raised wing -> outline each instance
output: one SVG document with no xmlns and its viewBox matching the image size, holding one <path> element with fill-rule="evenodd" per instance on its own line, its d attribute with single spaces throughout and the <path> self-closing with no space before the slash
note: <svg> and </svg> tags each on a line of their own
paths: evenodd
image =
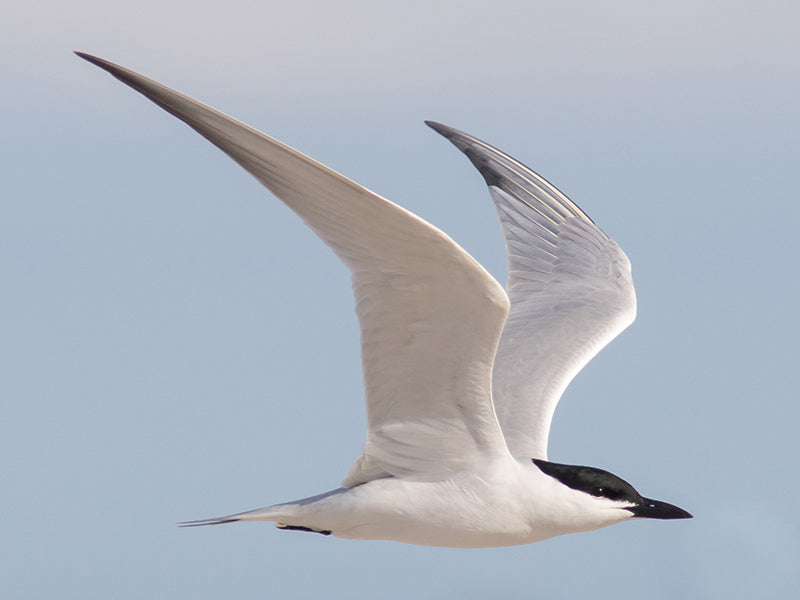
<svg viewBox="0 0 800 600">
<path fill-rule="evenodd" d="M 468 467 L 476 461 L 509 455 L 492 406 L 490 383 L 494 355 L 508 309 L 508 299 L 503 289 L 478 263 L 444 233 L 423 220 L 287 146 L 192 99 L 133 72 L 91 55 L 78 55 L 105 70 L 195 129 L 259 180 L 303 219 L 351 270 L 362 334 L 362 354 L 367 403 L 368 434 L 364 450 L 342 485 L 348 486 L 386 475 L 434 479 Z"/>
<path fill-rule="evenodd" d="M 553 186 L 521 163 L 478 139 L 440 124 L 427 123 L 466 154 L 485 179 L 500 218 L 508 255 L 508 291 L 511 307 L 496 356 L 493 374 L 493 391 L 496 410 L 508 446 L 513 456 L 546 459 L 550 426 L 557 403 L 570 381 L 596 354 L 635 319 L 636 301 L 629 260 L 618 246 L 575 204 Z"/>
</svg>

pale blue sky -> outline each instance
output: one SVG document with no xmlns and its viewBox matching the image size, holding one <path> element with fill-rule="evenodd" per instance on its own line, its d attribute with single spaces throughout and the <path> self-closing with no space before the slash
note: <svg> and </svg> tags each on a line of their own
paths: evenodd
<svg viewBox="0 0 800 600">
<path fill-rule="evenodd" d="M 0 593 L 12 598 L 576 598 L 788 598 L 800 586 L 800 536 L 796 386 L 800 247 L 797 172 L 800 81 L 796 27 L 800 11 L 794 2 L 675 2 L 654 9 L 639 2 L 338 2 L 153 2 L 46 1 L 13 5 L 0 22 L 3 192 L 0 198 L 0 404 L 0 478 L 3 482 Z M 71 55 L 72 49 L 95 53 L 193 95 L 311 155 L 441 227 L 504 282 L 505 251 L 485 185 L 465 158 L 421 122 L 431 118 L 479 136 L 528 164 L 571 196 L 623 247 L 633 263 L 640 318 L 575 380 L 556 413 L 550 459 L 608 468 L 650 496 L 676 503 L 697 515 L 691 521 L 631 523 L 524 547 L 467 551 L 341 540 L 276 530 L 260 523 L 179 531 L 175 521 L 223 515 L 336 487 L 364 441 L 364 422 L 357 330 L 346 269 L 286 208 L 199 136 L 96 68 Z"/>
</svg>

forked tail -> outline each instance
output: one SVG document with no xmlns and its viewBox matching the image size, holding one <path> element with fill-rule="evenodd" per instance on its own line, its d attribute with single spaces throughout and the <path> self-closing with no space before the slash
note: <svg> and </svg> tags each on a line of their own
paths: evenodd
<svg viewBox="0 0 800 600">
<path fill-rule="evenodd" d="M 282 514 L 277 510 L 282 505 L 277 505 L 221 517 L 181 522 L 177 523 L 179 527 L 197 527 L 201 526 L 225 524 L 240 521 L 277 521 Z"/>
<path fill-rule="evenodd" d="M 329 519 L 320 519 L 320 505 L 324 504 L 326 500 L 347 491 L 341 488 L 318 495 L 291 502 L 274 505 L 250 511 L 214 518 L 189 521 L 178 523 L 178 527 L 195 527 L 225 524 L 240 521 L 274 521 L 278 528 L 286 530 L 307 531 L 329 535 L 331 525 Z"/>
</svg>

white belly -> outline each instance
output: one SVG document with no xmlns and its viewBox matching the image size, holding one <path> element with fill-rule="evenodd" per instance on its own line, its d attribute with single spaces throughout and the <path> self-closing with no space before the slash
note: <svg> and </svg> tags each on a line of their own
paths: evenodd
<svg viewBox="0 0 800 600">
<path fill-rule="evenodd" d="M 305 527 L 319 531 L 329 531 L 341 539 L 390 540 L 419 545 L 474 548 L 527 544 L 563 534 L 595 529 L 611 523 L 572 518 L 565 512 L 563 499 L 554 497 L 546 479 L 536 481 L 532 487 L 523 478 L 505 476 L 500 480 L 487 481 L 474 473 L 465 473 L 447 481 L 425 482 L 390 478 L 375 480 L 353 488 L 336 491 L 308 501 L 277 506 L 278 513 L 270 517 L 279 524 Z"/>
</svg>

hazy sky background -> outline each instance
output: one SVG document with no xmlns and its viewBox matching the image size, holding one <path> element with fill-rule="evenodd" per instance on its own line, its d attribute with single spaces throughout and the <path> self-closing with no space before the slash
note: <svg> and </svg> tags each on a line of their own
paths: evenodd
<svg viewBox="0 0 800 600">
<path fill-rule="evenodd" d="M 797 176 L 800 86 L 797 2 L 512 2 L 130 2 L 11 2 L 0 23 L 2 194 L 0 198 L 0 482 L 0 594 L 9 598 L 421 598 L 789 598 L 800 586 L 797 366 L 800 228 Z M 550 459 L 606 468 L 629 480 L 643 493 L 688 508 L 697 518 L 678 522 L 637 522 L 521 547 L 487 550 L 432 549 L 387 542 L 354 542 L 278 530 L 260 523 L 180 531 L 174 522 L 227 514 L 336 488 L 365 438 L 357 327 L 347 271 L 299 220 L 237 166 L 181 123 L 72 53 L 92 52 L 190 94 L 288 143 L 433 222 L 505 282 L 505 255 L 493 207 L 480 176 L 460 153 L 421 122 L 431 118 L 471 133 L 514 155 L 560 187 L 624 248 L 633 264 L 639 300 L 639 320 L 579 375 L 556 412 Z"/>
</svg>

